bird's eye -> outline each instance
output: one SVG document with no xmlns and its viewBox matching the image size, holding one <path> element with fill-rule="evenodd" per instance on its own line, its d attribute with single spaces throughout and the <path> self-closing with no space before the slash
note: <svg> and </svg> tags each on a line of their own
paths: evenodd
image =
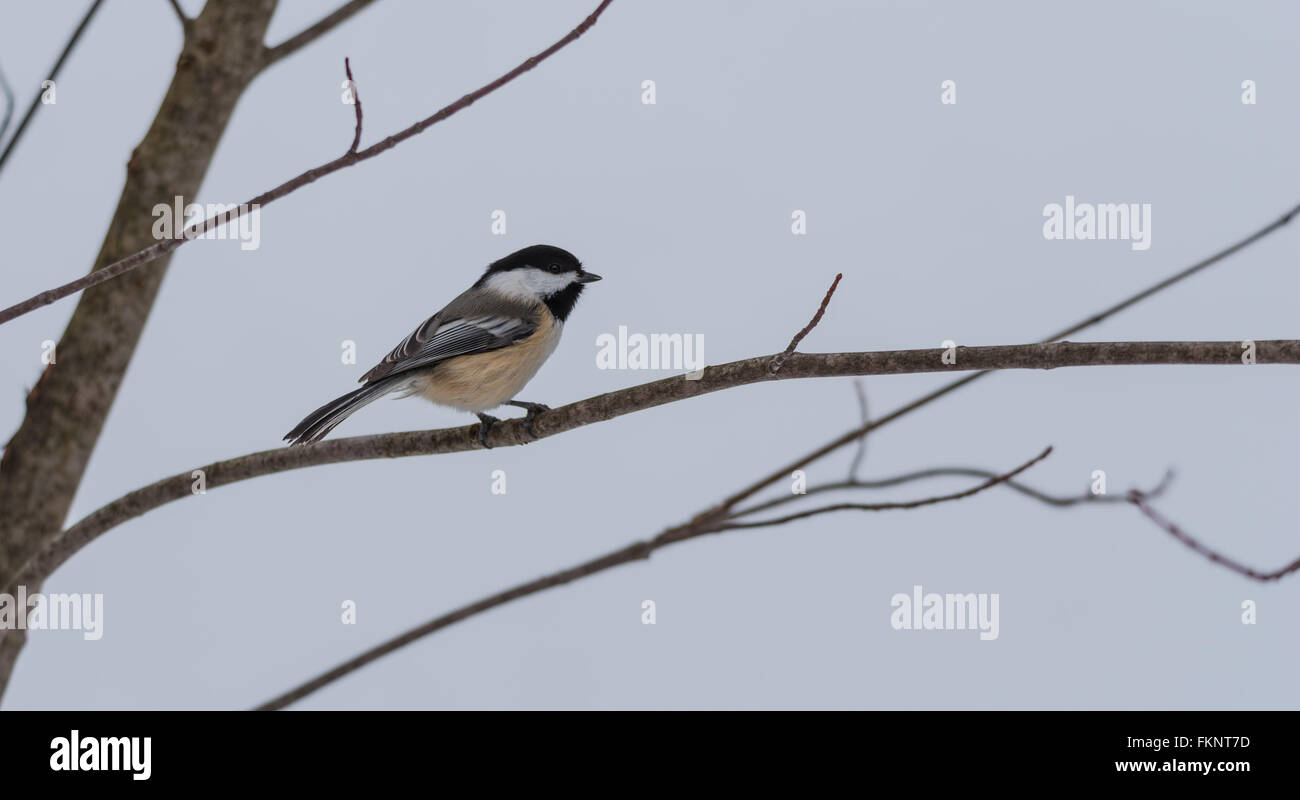
<svg viewBox="0 0 1300 800">
<path fill-rule="evenodd" d="M 559 273 L 561 270 L 559 264 L 551 263 L 548 268 L 552 273 Z"/>
</svg>

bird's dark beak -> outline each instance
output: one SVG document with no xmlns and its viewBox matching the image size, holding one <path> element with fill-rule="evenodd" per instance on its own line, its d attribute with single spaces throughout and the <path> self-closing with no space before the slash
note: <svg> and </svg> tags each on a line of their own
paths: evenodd
<svg viewBox="0 0 1300 800">
<path fill-rule="evenodd" d="M 593 273 L 585 272 L 580 274 L 577 279 L 579 283 L 590 283 L 602 280 L 602 276 Z"/>
</svg>

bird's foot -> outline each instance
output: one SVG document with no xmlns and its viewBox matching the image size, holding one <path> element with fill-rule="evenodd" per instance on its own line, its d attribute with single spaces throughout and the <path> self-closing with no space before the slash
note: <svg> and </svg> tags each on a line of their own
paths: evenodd
<svg viewBox="0 0 1300 800">
<path fill-rule="evenodd" d="M 482 413 L 475 413 L 480 421 L 478 439 L 485 449 L 491 449 L 491 445 L 487 444 L 487 435 L 493 426 L 501 420 L 490 415 Z"/>
<path fill-rule="evenodd" d="M 536 417 L 542 413 L 551 410 L 550 407 L 544 404 L 512 400 L 505 404 L 522 408 L 526 410 L 526 415 L 524 419 L 524 428 L 531 439 L 536 439 L 537 437 L 533 429 L 533 423 Z"/>
</svg>

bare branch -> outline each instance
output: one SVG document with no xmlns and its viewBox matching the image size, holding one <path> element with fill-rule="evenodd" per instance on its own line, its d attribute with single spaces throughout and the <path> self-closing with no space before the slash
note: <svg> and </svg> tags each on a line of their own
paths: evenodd
<svg viewBox="0 0 1300 800">
<path fill-rule="evenodd" d="M 801 495 L 787 494 L 732 512 L 731 518 L 736 519 L 828 492 L 861 489 L 869 490 L 892 487 L 916 481 L 939 477 L 971 477 L 987 479 L 997 477 L 998 473 L 985 469 L 966 467 L 937 467 L 905 473 L 886 478 L 867 481 L 852 479 L 810 487 Z M 1130 502 L 1125 494 L 1111 494 L 1097 495 L 1089 492 L 1068 496 L 1052 495 L 1013 480 L 1006 480 L 1004 485 L 1027 497 L 1055 507 L 1070 507 L 1082 504 L 1109 504 Z M 1166 472 L 1159 484 L 1142 495 L 1148 498 L 1154 498 L 1163 494 L 1172 480 L 1174 474 L 1171 470 Z"/>
<path fill-rule="evenodd" d="M 686 524 L 668 529 L 652 539 L 639 541 L 574 567 L 551 574 L 498 593 L 455 610 L 409 630 L 349 660 L 254 709 L 264 711 L 282 709 L 351 673 L 413 642 L 470 617 L 521 598 L 621 565 L 649 558 L 656 550 L 705 535 L 735 528 L 754 527 L 775 522 L 730 526 L 703 521 L 698 518 Z M 966 491 L 951 496 L 879 507 L 871 510 L 883 510 L 909 508 L 962 498 L 986 489 L 1023 471 L 1047 456 L 1053 448 L 1049 447 L 1039 455 L 1011 472 Z"/>
<path fill-rule="evenodd" d="M 1208 559 L 1250 579 L 1262 582 L 1274 581 L 1300 570 L 1300 557 L 1275 571 L 1268 572 L 1260 572 L 1214 550 L 1203 544 L 1185 532 L 1174 523 L 1166 519 L 1148 505 L 1146 501 L 1149 497 L 1135 490 L 1129 493 L 1127 499 L 1155 524 L 1195 552 Z"/>
<path fill-rule="evenodd" d="M 779 371 L 787 358 L 794 352 L 798 344 L 818 325 L 824 314 L 831 298 L 843 276 L 842 273 L 837 273 L 831 285 L 810 322 L 794 336 L 785 351 L 773 358 L 770 369 L 773 374 Z"/>
<path fill-rule="evenodd" d="M 1008 481 L 1050 455 L 1053 449 L 1050 445 L 1038 455 L 1010 472 L 995 476 L 976 486 L 957 493 L 930 497 L 912 501 L 879 503 L 875 504 L 847 503 L 835 504 L 794 513 L 782 517 L 745 523 L 729 522 L 721 524 L 718 529 L 722 531 L 774 526 L 826 513 L 845 510 L 879 511 L 912 509 L 966 498 Z"/>
<path fill-rule="evenodd" d="M 357 152 L 362 133 L 363 112 L 358 90 L 351 71 L 349 59 L 345 57 L 345 69 L 355 110 L 356 124 L 355 129 L 354 138 L 348 152 L 354 154 Z"/>
<path fill-rule="evenodd" d="M 370 5 L 375 0 L 352 0 L 313 25 L 278 45 L 265 49 L 262 65 L 264 68 L 290 55 L 349 19 L 359 11 Z"/>
<path fill-rule="evenodd" d="M 359 152 L 349 151 L 339 158 L 305 172 L 231 210 L 188 226 L 181 237 L 166 239 L 63 285 L 46 291 L 0 311 L 0 324 L 90 287 L 101 284 L 142 266 L 180 247 L 202 232 L 231 222 L 325 176 L 374 157 L 419 134 L 433 125 L 460 111 L 529 71 L 583 34 L 594 24 L 612 0 L 603 0 L 596 10 L 565 36 L 542 52 L 526 60 L 512 70 L 409 127 Z"/>
<path fill-rule="evenodd" d="M 76 28 L 50 71 L 48 80 L 54 81 L 63 65 L 101 4 L 104 0 L 95 0 Z M 42 91 L 38 91 L 7 145 L 0 154 L 0 168 L 1 170 L 28 125 L 41 104 Z"/>
<path fill-rule="evenodd" d="M 762 356 L 707 368 L 698 381 L 677 376 L 601 395 L 554 409 L 535 419 L 532 429 L 537 440 L 648 408 L 733 387 L 774 380 L 861 375 L 906 374 L 953 370 L 1048 369 L 1069 366 L 1184 364 L 1240 365 L 1238 342 L 1143 342 L 1087 343 L 1057 343 L 958 348 L 956 366 L 941 363 L 942 349 L 826 354 L 793 354 L 782 371 L 774 376 L 769 369 L 772 356 Z M 479 450 L 478 424 L 462 427 L 327 440 L 308 446 L 263 451 L 202 467 L 208 489 L 260 476 L 307 467 L 351 461 Z M 167 503 L 190 496 L 191 471 L 186 471 L 131 493 L 95 511 L 65 531 L 19 571 L 19 579 L 6 584 L 32 582 L 50 573 L 85 544 L 117 525 Z M 1256 341 L 1257 364 L 1300 364 L 1300 340 Z M 494 425 L 487 438 L 491 447 L 526 444 L 532 441 L 519 418 Z M 696 519 L 716 523 L 754 492 L 744 491 L 735 502 L 726 501 Z M 897 413 L 868 425 L 868 431 L 897 417 Z"/>
</svg>

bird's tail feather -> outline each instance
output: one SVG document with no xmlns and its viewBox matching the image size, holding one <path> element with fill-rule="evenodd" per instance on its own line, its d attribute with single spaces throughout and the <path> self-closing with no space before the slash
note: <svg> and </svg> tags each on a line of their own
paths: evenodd
<svg viewBox="0 0 1300 800">
<path fill-rule="evenodd" d="M 399 388 L 402 376 L 380 380 L 337 398 L 314 411 L 306 417 L 283 438 L 292 445 L 313 443 L 323 438 L 335 427 L 356 411 L 384 395 Z"/>
</svg>

